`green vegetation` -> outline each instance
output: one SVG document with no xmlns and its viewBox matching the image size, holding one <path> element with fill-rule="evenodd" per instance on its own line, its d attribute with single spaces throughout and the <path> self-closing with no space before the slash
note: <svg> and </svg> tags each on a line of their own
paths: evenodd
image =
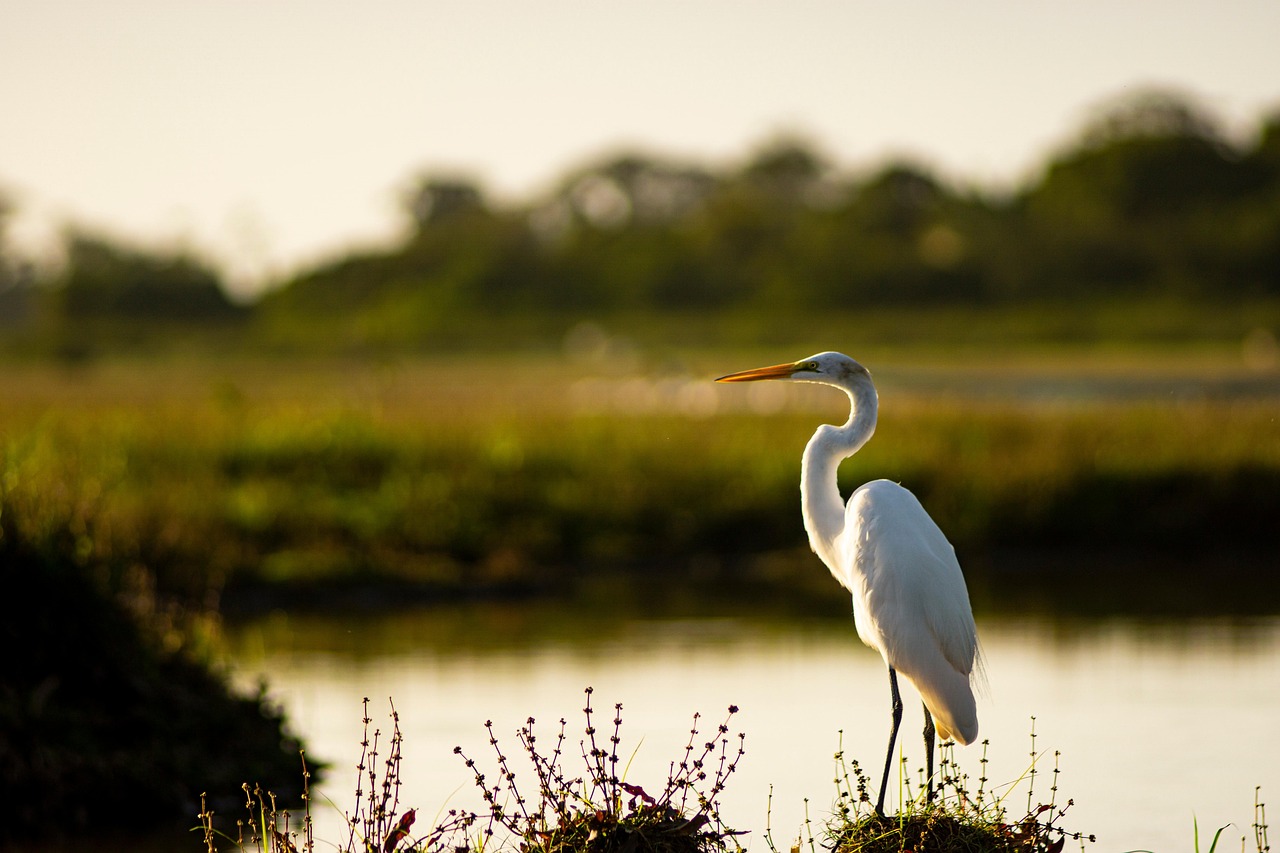
<svg viewBox="0 0 1280 853">
<path fill-rule="evenodd" d="M 1222 328 L 1203 328 L 1204 318 L 1242 312 L 1252 325 L 1228 331 L 1236 342 L 1255 327 L 1277 337 L 1280 288 L 1280 116 L 1265 117 L 1256 138 L 1233 139 L 1208 109 L 1175 92 L 1138 92 L 1107 106 L 1023 185 L 1006 191 L 963 186 L 917 163 L 895 162 L 855 174 L 837 170 L 815 146 L 800 138 L 772 139 L 740 163 L 716 167 L 635 151 L 622 152 L 569 171 L 545 197 L 496 204 L 472 181 L 431 173 L 415 179 L 404 199 L 406 238 L 391 247 L 350 252 L 276 282 L 251 306 L 233 307 L 219 289 L 218 272 L 186 251 L 124 247 L 100 234 L 71 229 L 60 269 L 34 267 L 0 250 L 0 349 L 12 356 L 55 355 L 72 361 L 117 352 L 244 348 L 260 353 L 435 353 L 457 349 L 546 347 L 584 318 L 651 333 L 648 340 L 738 345 L 798 341 L 865 312 L 1026 311 L 1033 335 L 1047 322 L 1051 340 L 1097 341 L 1093 312 L 1111 314 L 1106 339 L 1140 340 L 1150 333 L 1221 341 Z M 1149 303 L 1182 305 L 1174 326 L 1147 318 Z M 945 344 L 958 333 L 955 323 L 943 322 Z M 885 337 L 914 334 L 900 326 Z"/>
<path fill-rule="evenodd" d="M 901 776 L 903 806 L 898 814 L 885 816 L 875 813 L 867 779 L 855 760 L 848 765 L 842 751 L 836 754 L 837 811 L 825 828 L 827 838 L 824 847 L 837 853 L 950 853 L 961 850 L 976 853 L 1060 853 L 1067 839 L 1094 842 L 1095 837 L 1068 831 L 1058 825 L 1072 804 L 1069 799 L 1064 806 L 1057 803 L 1058 769 L 1055 763 L 1049 800 L 1046 804 L 1035 799 L 1036 764 L 1044 758 L 1034 750 L 1034 730 L 1031 763 L 1026 774 L 1026 814 L 1019 818 L 1010 817 L 1011 799 L 1020 780 L 1010 785 L 999 796 L 990 787 L 986 772 L 986 740 L 976 790 L 971 788 L 972 781 L 954 762 L 953 745 L 943 745 L 938 773 L 938 788 L 932 801 L 919 789 L 912 793 L 904 759 Z M 811 853 L 817 850 L 810 840 Z"/>
<path fill-rule="evenodd" d="M 246 605 L 259 592 L 298 604 L 339 590 L 375 586 L 437 598 L 463 595 L 582 591 L 582 585 L 642 568 L 650 581 L 690 578 L 743 590 L 810 579 L 814 597 L 836 596 L 820 575 L 796 568 L 808 557 L 795 503 L 798 453 L 818 420 L 843 417 L 842 401 L 817 389 L 791 399 L 824 408 L 762 416 L 741 410 L 746 395 L 719 391 L 717 411 L 679 408 L 714 392 L 706 377 L 620 378 L 583 386 L 571 366 L 550 360 L 520 367 L 509 361 L 466 360 L 395 365 L 242 363 L 187 369 L 138 365 L 92 373 L 14 369 L 3 384 L 9 407 L 0 417 L 0 509 L 13 545 L 89 567 L 146 567 L 161 591 L 198 610 L 212 601 Z M 846 489 L 881 475 L 902 481 L 919 494 L 962 552 L 977 607 L 1026 607 L 1048 584 L 1022 584 L 1018 600 L 988 594 L 1014 566 L 1010 552 L 1031 553 L 1060 605 L 1091 584 L 1088 558 L 1104 551 L 1168 561 L 1167 573 L 1194 560 L 1220 568 L 1211 589 L 1176 599 L 1227 608 L 1230 578 L 1245 579 L 1268 559 L 1271 497 L 1280 492 L 1280 444 L 1274 441 L 1276 401 L 1185 400 L 1174 404 L 1108 401 L 1061 407 L 937 394 L 926 386 L 918 392 L 887 393 L 879 434 L 842 472 Z M 1153 609 L 1177 605 L 1139 584 L 1134 591 Z M 1250 593 L 1249 608 L 1275 608 L 1274 597 Z M 1097 610 L 1144 603 L 1120 599 L 1086 603 Z M 1109 585 L 1126 597 L 1122 574 Z"/>
<path fill-rule="evenodd" d="M 0 797 L 6 818 L 0 825 L 0 845 L 35 838 L 73 838 L 87 832 L 148 831 L 171 826 L 192 813 L 203 790 L 231 792 L 246 773 L 288 793 L 297 791 L 298 740 L 287 730 L 282 713 L 261 693 L 247 697 L 232 693 L 200 645 L 209 639 L 209 621 L 182 613 L 155 592 L 144 566 L 88 563 L 77 553 L 76 520 L 57 494 L 41 495 L 44 513 L 37 519 L 14 503 L 8 490 L 0 512 L 0 571 L 10 596 L 0 633 L 5 653 L 0 664 Z M 12 468 L 0 476 L 12 483 Z"/>
</svg>

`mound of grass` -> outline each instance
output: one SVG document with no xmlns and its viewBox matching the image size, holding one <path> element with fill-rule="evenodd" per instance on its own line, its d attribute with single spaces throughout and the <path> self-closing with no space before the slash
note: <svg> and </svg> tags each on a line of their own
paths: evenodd
<svg viewBox="0 0 1280 853">
<path fill-rule="evenodd" d="M 897 815 L 880 815 L 875 811 L 869 793 L 869 781 L 855 760 L 847 763 L 842 752 L 836 754 L 837 811 L 826 828 L 826 848 L 836 853 L 989 853 L 1060 853 L 1068 839 L 1093 842 L 1096 838 L 1062 828 L 1059 823 L 1073 803 L 1059 805 L 1056 801 L 1058 786 L 1057 752 L 1049 803 L 1034 804 L 1035 763 L 1043 757 L 1032 750 L 1032 763 L 1025 777 L 1029 779 L 1026 813 L 1018 817 L 1010 814 L 1009 793 L 997 797 L 987 786 L 985 740 L 981 774 L 976 789 L 971 789 L 970 780 L 954 762 L 953 744 L 942 747 L 937 787 L 931 799 L 925 787 L 918 787 L 913 796 L 907 775 L 903 773 L 904 802 Z"/>
</svg>

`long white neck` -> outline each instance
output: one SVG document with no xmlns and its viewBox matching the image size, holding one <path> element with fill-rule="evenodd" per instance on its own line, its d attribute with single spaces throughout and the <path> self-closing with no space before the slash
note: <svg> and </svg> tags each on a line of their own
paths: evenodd
<svg viewBox="0 0 1280 853">
<path fill-rule="evenodd" d="M 834 385 L 847 393 L 851 403 L 849 419 L 841 426 L 825 424 L 818 428 L 806 446 L 802 459 L 801 478 L 802 513 L 805 527 L 814 551 L 838 576 L 834 541 L 844 528 L 845 505 L 838 488 L 837 473 L 840 462 L 858 451 L 871 436 L 875 429 L 878 407 L 878 396 L 869 375 L 862 373 L 851 378 L 849 382 Z"/>
</svg>

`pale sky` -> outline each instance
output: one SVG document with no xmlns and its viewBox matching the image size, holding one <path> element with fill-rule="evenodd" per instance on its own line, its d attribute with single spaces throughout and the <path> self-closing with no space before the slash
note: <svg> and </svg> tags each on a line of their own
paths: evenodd
<svg viewBox="0 0 1280 853">
<path fill-rule="evenodd" d="M 523 200 L 547 189 L 564 171 L 624 145 L 720 165 L 740 161 L 769 136 L 792 130 L 813 139 L 841 168 L 863 170 L 896 155 L 909 155 L 953 179 L 987 185 L 1020 181 L 1070 138 L 1098 103 L 1149 85 L 1177 87 L 1200 98 L 1237 132 L 1249 133 L 1263 113 L 1280 106 L 1280 0 L 948 0 L 636 0 L 295 0 L 0 0 L 0 186 L 19 206 L 12 237 L 24 247 L 49 241 L 70 221 L 151 246 L 180 241 L 210 257 L 242 289 L 347 248 L 392 238 L 402 223 L 397 193 L 423 171 L 463 172 L 477 179 L 496 197 Z"/>
</svg>

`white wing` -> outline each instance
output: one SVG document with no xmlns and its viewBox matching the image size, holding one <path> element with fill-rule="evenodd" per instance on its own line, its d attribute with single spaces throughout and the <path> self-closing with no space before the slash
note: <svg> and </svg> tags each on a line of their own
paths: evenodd
<svg viewBox="0 0 1280 853">
<path fill-rule="evenodd" d="M 976 705 L 970 683 L 978 653 L 977 636 L 964 579 L 950 543 L 912 493 L 895 483 L 879 479 L 857 489 L 847 504 L 844 530 L 836 547 L 846 586 L 852 590 L 857 631 L 864 642 L 880 651 L 886 663 L 911 681 L 934 716 L 940 736 L 968 744 L 977 738 Z"/>
</svg>

